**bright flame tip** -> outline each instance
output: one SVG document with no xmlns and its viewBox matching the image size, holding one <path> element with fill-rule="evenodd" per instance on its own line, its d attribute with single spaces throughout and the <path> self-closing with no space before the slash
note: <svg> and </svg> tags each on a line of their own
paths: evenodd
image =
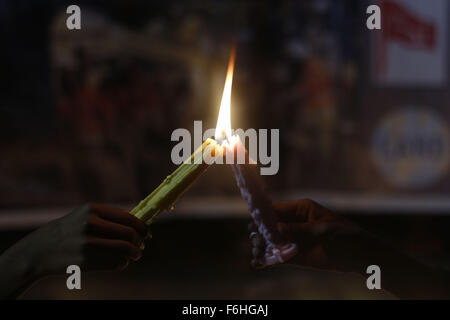
<svg viewBox="0 0 450 320">
<path fill-rule="evenodd" d="M 216 127 L 215 134 L 215 139 L 219 141 L 225 140 L 231 136 L 231 111 L 230 113 L 231 105 L 231 96 L 233 76 L 234 70 L 236 49 L 236 45 L 233 44 L 232 50 L 230 55 L 226 78 L 223 93 Z"/>
</svg>

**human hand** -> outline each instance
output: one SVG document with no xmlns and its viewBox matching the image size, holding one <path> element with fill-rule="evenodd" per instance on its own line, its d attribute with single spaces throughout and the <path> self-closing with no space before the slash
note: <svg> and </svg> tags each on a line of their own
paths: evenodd
<svg viewBox="0 0 450 320">
<path fill-rule="evenodd" d="M 130 260 L 136 261 L 141 257 L 144 246 L 144 240 L 149 234 L 145 223 L 131 215 L 128 211 L 99 204 L 89 204 L 81 207 L 61 218 L 51 222 L 28 235 L 5 252 L 6 257 L 20 265 L 26 265 L 28 273 L 30 273 L 36 278 L 46 275 L 64 272 L 69 265 L 79 265 L 82 270 L 122 270 L 127 266 Z"/>
<path fill-rule="evenodd" d="M 355 224 L 310 200 L 300 200 L 273 204 L 278 220 L 277 228 L 283 237 L 288 241 L 297 244 L 298 254 L 286 263 L 322 269 L 346 272 L 354 272 L 363 273 L 370 260 L 370 255 L 374 250 L 379 250 L 379 246 L 375 238 Z M 251 232 L 252 250 L 253 255 L 252 266 L 265 266 L 261 255 L 265 252 L 264 247 L 264 241 L 252 222 L 249 226 Z"/>
<path fill-rule="evenodd" d="M 278 217 L 277 229 L 286 240 L 297 244 L 298 254 L 286 262 L 289 264 L 342 272 L 355 272 L 366 276 L 367 266 L 374 264 L 383 268 L 383 288 L 400 298 L 416 299 L 431 298 L 447 299 L 450 295 L 450 275 L 448 271 L 427 266 L 412 258 L 396 250 L 350 221 L 334 213 L 311 200 L 299 200 L 272 204 Z M 263 237 L 257 233 L 256 226 L 252 223 L 248 226 L 251 232 L 252 250 L 253 255 L 252 266 L 265 266 L 263 256 L 265 251 Z"/>
</svg>

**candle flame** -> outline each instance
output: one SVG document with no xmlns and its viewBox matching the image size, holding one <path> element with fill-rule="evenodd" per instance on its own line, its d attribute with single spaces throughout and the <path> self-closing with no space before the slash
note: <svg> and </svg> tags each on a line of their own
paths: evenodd
<svg viewBox="0 0 450 320">
<path fill-rule="evenodd" d="M 228 68 L 224 88 L 220 108 L 216 127 L 215 134 L 215 138 L 217 141 L 221 141 L 225 140 L 231 136 L 231 115 L 230 111 L 231 105 L 231 95 L 233 76 L 235 61 L 235 55 L 236 49 L 234 44 L 233 46 L 229 60 Z"/>
</svg>

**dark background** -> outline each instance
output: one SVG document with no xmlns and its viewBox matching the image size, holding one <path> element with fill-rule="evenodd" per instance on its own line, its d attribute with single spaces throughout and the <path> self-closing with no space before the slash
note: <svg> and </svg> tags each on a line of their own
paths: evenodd
<svg viewBox="0 0 450 320">
<path fill-rule="evenodd" d="M 408 165 L 418 158 L 404 150 L 395 130 L 387 133 L 400 151 L 385 164 L 374 161 L 373 137 L 380 123 L 393 112 L 416 106 L 431 112 L 448 128 L 448 80 L 434 86 L 424 84 L 392 85 L 373 82 L 373 67 L 378 37 L 393 31 L 384 23 L 407 20 L 401 13 L 385 13 L 382 31 L 369 31 L 366 27 L 366 9 L 370 1 L 114 1 L 0 1 L 0 34 L 3 44 L 0 50 L 0 237 L 3 250 L 32 229 L 88 201 L 104 202 L 131 208 L 149 193 L 175 168 L 170 159 L 172 131 L 177 128 L 193 129 L 193 120 L 202 120 L 206 129 L 215 126 L 231 44 L 236 40 L 238 47 L 232 98 L 232 125 L 236 128 L 280 128 L 280 171 L 276 176 L 265 177 L 275 200 L 311 197 L 342 214 L 349 216 L 403 250 L 427 262 L 445 266 L 450 256 L 448 235 L 450 204 L 447 192 L 450 186 L 447 163 L 435 179 L 409 179 Z M 154 239 L 147 243 L 147 255 L 123 273 L 85 275 L 81 292 L 66 291 L 64 277 L 47 278 L 28 293 L 27 298 L 377 298 L 384 294 L 368 292 L 363 278 L 287 267 L 254 270 L 249 267 L 251 249 L 247 240 L 248 213 L 227 167 L 210 169 L 182 199 L 173 214 L 154 224 Z M 434 172 L 434 160 L 447 161 L 448 138 L 442 135 L 437 155 L 425 144 L 419 146 L 419 163 L 433 160 L 422 173 L 423 178 Z M 72 32 L 66 28 L 66 7 L 70 4 L 80 5 L 82 13 L 82 30 Z M 412 50 L 433 50 L 405 40 L 422 30 L 406 27 L 401 35 L 389 40 Z M 435 25 L 433 19 L 408 6 L 407 0 L 400 11 L 420 21 L 417 25 Z M 401 184 L 389 179 L 404 168 Z M 431 60 L 422 59 L 414 65 L 425 70 Z M 412 134 L 420 137 L 424 129 L 413 126 Z"/>
</svg>

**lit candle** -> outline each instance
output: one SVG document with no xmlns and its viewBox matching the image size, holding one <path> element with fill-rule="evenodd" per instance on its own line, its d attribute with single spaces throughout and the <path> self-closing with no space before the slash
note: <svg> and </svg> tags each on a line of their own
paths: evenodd
<svg viewBox="0 0 450 320">
<path fill-rule="evenodd" d="M 213 139 L 208 138 L 191 156 L 170 175 L 149 195 L 134 208 L 130 213 L 150 225 L 158 215 L 165 211 L 172 209 L 175 203 L 184 192 L 186 192 L 195 181 L 216 159 L 223 156 L 224 148 Z M 228 104 L 231 93 L 232 75 L 232 69 L 234 65 L 234 51 L 233 49 L 228 69 L 222 101 L 219 113 L 219 119 L 224 119 L 229 118 L 229 107 L 226 115 L 227 109 L 221 106 Z M 231 134 L 231 126 L 225 132 Z M 216 137 L 218 133 L 216 126 Z M 221 125 L 217 127 L 223 128 Z"/>
<path fill-rule="evenodd" d="M 232 151 L 236 154 L 244 151 L 245 157 L 249 161 L 244 164 L 235 163 L 231 165 L 237 184 L 240 189 L 241 196 L 243 197 L 247 204 L 248 209 L 257 227 L 265 242 L 265 251 L 263 264 L 267 265 L 271 265 L 279 263 L 283 263 L 295 256 L 297 252 L 296 244 L 287 242 L 278 231 L 277 226 L 278 219 L 273 209 L 271 198 L 265 191 L 265 185 L 260 175 L 256 164 L 252 164 L 247 152 L 244 147 L 239 138 L 234 144 Z"/>
</svg>

